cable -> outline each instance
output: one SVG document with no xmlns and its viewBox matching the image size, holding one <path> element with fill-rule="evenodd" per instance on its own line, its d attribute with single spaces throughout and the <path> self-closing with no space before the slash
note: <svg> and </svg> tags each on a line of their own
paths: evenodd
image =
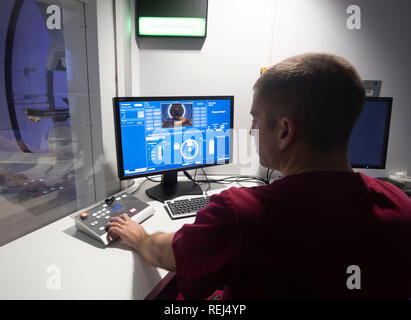
<svg viewBox="0 0 411 320">
<path fill-rule="evenodd" d="M 184 175 L 190 180 L 193 181 L 194 185 L 196 183 L 195 180 L 191 175 L 192 174 L 190 174 L 185 170 L 183 170 Z"/>
<path fill-rule="evenodd" d="M 270 183 L 271 179 L 271 177 L 274 171 L 275 171 L 273 168 L 269 176 L 268 182 Z"/>
<path fill-rule="evenodd" d="M 157 182 L 155 183 L 162 182 L 161 180 L 154 180 L 150 178 L 147 176 L 145 178 L 150 181 L 153 182 Z"/>
<path fill-rule="evenodd" d="M 211 186 L 207 176 L 203 168 L 201 168 L 201 169 L 203 173 L 206 178 L 207 184 L 208 182 L 208 187 L 206 191 L 205 192 L 206 196 L 208 191 L 211 187 Z"/>
<path fill-rule="evenodd" d="M 145 179 L 145 180 L 141 182 L 139 186 L 138 186 L 134 192 L 132 192 L 132 195 L 134 195 L 140 188 L 144 183 L 148 181 L 148 179 Z"/>
<path fill-rule="evenodd" d="M 224 185 L 228 185 L 234 183 L 238 183 L 241 187 L 245 187 L 240 183 L 259 183 L 264 185 L 268 185 L 267 180 L 258 176 L 243 175 L 231 176 L 226 177 L 217 179 L 210 179 L 208 173 L 207 175 L 203 168 L 199 168 L 202 170 L 205 179 L 197 179 L 197 168 L 193 177 L 187 171 L 183 170 L 184 175 L 190 180 L 196 183 L 207 183 L 208 187 L 204 193 L 205 195 L 211 188 L 211 183 L 216 183 Z M 148 180 L 149 181 L 157 183 L 161 183 L 161 180 L 155 180 L 150 178 L 146 175 L 146 181 L 142 182 L 134 193 L 140 188 L 142 184 Z"/>
<path fill-rule="evenodd" d="M 241 182 L 254 182 L 261 183 L 265 185 L 267 184 L 266 180 L 263 178 L 256 176 L 249 176 L 245 175 L 239 176 L 231 176 L 218 179 L 209 179 L 207 174 L 205 174 L 204 170 L 203 170 L 206 180 L 197 180 L 196 178 L 196 182 L 201 182 L 225 184 L 229 184 Z"/>
<path fill-rule="evenodd" d="M 220 180 L 231 180 L 238 181 L 240 179 L 246 179 L 252 181 L 257 181 L 261 182 L 265 184 L 267 184 L 267 181 L 265 179 L 258 176 L 240 175 L 239 176 L 235 176 L 227 177 Z"/>
</svg>

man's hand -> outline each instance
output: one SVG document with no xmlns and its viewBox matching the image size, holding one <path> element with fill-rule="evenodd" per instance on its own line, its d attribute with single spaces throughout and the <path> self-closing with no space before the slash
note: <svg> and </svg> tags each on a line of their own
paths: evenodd
<svg viewBox="0 0 411 320">
<path fill-rule="evenodd" d="M 144 261 L 149 264 L 158 267 L 171 271 L 176 271 L 176 263 L 172 246 L 172 244 L 174 233 L 162 233 L 160 232 L 148 235 L 142 226 L 130 219 L 130 218 L 126 213 L 118 217 L 111 218 L 108 224 L 108 233 L 107 237 L 110 242 L 120 237 L 123 242 L 135 249 Z"/>
<path fill-rule="evenodd" d="M 21 187 L 30 180 L 29 179 L 27 176 L 26 176 L 22 174 L 12 174 L 6 173 L 4 174 L 0 173 L 0 183 L 5 185 L 6 187 L 10 188 Z"/>
<path fill-rule="evenodd" d="M 134 221 L 126 214 L 119 215 L 121 216 L 111 218 L 108 224 L 108 234 L 107 236 L 109 241 L 113 241 L 120 236 L 121 240 L 134 249 L 138 250 L 142 243 L 148 236 L 146 232 L 142 226 Z"/>
</svg>

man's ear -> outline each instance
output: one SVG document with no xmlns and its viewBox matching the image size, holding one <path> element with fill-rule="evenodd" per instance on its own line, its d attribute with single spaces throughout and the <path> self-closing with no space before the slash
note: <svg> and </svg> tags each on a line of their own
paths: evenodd
<svg viewBox="0 0 411 320">
<path fill-rule="evenodd" d="M 294 139 L 295 135 L 295 124 L 293 120 L 289 118 L 282 118 L 279 123 L 279 131 L 278 133 L 279 143 L 278 145 L 280 150 L 284 150 L 291 144 Z"/>
</svg>

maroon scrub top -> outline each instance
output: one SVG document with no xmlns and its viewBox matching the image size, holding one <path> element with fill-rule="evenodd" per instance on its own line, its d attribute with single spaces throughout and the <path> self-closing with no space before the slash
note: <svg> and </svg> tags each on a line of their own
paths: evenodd
<svg viewBox="0 0 411 320">
<path fill-rule="evenodd" d="M 194 223 L 185 225 L 175 233 L 172 245 L 175 257 L 177 282 L 181 293 L 185 299 L 205 299 L 216 289 L 224 286 L 224 299 L 367 299 L 382 298 L 411 299 L 411 201 L 405 193 L 391 184 L 370 177 L 362 173 L 346 172 L 312 172 L 287 176 L 266 186 L 247 188 L 231 188 L 211 197 L 210 205 L 198 212 Z"/>
</svg>

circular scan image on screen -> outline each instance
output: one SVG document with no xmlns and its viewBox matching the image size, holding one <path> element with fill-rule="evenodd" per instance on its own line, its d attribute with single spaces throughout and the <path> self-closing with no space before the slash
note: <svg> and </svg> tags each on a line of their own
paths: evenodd
<svg viewBox="0 0 411 320">
<path fill-rule="evenodd" d="M 199 151 L 199 147 L 198 143 L 194 140 L 192 139 L 187 139 L 189 140 L 185 140 L 181 146 L 181 147 L 180 151 L 183 158 L 189 160 L 193 159 L 198 155 Z"/>
<path fill-rule="evenodd" d="M 163 128 L 180 127 L 192 126 L 193 124 L 192 113 L 193 115 L 193 103 L 163 103 L 162 106 L 162 115 L 163 121 L 162 126 Z"/>
<path fill-rule="evenodd" d="M 172 119 L 177 120 L 181 119 L 185 114 L 186 112 L 184 105 L 180 104 L 173 104 L 175 105 L 171 105 L 168 110 Z"/>
</svg>

